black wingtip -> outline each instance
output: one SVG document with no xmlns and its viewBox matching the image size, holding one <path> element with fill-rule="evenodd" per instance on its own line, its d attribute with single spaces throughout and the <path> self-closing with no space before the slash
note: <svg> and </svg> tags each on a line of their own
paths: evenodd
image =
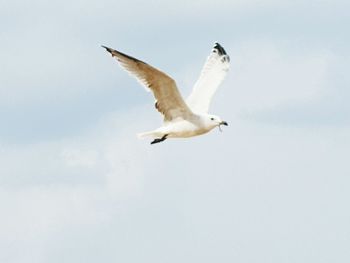
<svg viewBox="0 0 350 263">
<path fill-rule="evenodd" d="M 100 46 L 106 49 L 106 51 L 108 51 L 110 53 L 114 52 L 112 51 L 114 50 L 106 46 L 102 45 Z"/>
<path fill-rule="evenodd" d="M 216 49 L 218 53 L 220 55 L 227 55 L 227 54 L 224 48 L 217 42 L 215 42 L 214 45 L 213 49 L 214 47 L 215 51 Z"/>
</svg>

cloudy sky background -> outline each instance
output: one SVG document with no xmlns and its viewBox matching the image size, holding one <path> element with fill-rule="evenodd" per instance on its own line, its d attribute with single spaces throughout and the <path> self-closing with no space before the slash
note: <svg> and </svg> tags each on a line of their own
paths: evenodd
<svg viewBox="0 0 350 263">
<path fill-rule="evenodd" d="M 243 0 L 195 1 L 74 1 L 15 0 L 1 2 L 0 7 L 0 186 L 0 261 L 5 263 L 34 262 L 229 262 L 350 262 L 350 192 L 350 120 L 350 78 L 348 72 L 350 64 L 348 1 L 307 1 Z M 145 140 L 138 140 L 134 134 L 158 127 L 162 118 L 154 109 L 152 96 L 130 78 L 99 45 L 107 45 L 137 57 L 163 70 L 176 79 L 183 95 L 188 95 L 215 40 L 222 44 L 231 57 L 231 70 L 213 101 L 211 111 L 229 122 L 223 133 L 214 130 L 210 134 L 188 140 L 171 140 L 152 146 Z"/>
</svg>

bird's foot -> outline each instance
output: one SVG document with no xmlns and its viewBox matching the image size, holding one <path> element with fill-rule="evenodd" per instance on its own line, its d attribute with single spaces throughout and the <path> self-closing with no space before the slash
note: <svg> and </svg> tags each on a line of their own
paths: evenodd
<svg viewBox="0 0 350 263">
<path fill-rule="evenodd" d="M 153 144 L 161 142 L 167 139 L 168 134 L 166 134 L 161 138 L 157 138 L 152 141 L 151 144 Z"/>
</svg>

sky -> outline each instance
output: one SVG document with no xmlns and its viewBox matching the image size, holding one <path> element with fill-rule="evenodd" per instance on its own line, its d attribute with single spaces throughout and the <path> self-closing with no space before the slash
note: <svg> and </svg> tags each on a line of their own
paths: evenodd
<svg viewBox="0 0 350 263">
<path fill-rule="evenodd" d="M 0 261 L 4 263 L 137 262 L 238 262 L 243 263 L 264 262 L 275 263 L 350 262 L 350 257 L 350 164 L 350 91 L 349 2 L 340 0 L 279 1 L 275 0 L 161 1 L 74 0 L 70 1 L 16 0 L 0 2 L 0 211 Z M 188 96 L 215 41 L 219 42 L 231 57 L 231 69 L 213 100 L 210 111 L 230 123 L 221 134 L 217 129 L 205 135 L 189 139 L 175 139 L 151 146 L 148 140 L 137 140 L 136 133 L 154 129 L 161 125 L 162 118 L 154 108 L 154 99 L 99 46 L 106 45 L 136 57 L 164 71 L 175 79 L 183 96 Z"/>
</svg>

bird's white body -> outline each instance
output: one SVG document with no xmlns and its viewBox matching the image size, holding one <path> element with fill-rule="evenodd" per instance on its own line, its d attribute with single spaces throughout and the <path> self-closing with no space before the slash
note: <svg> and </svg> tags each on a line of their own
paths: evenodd
<svg viewBox="0 0 350 263">
<path fill-rule="evenodd" d="M 208 132 L 214 128 L 223 125 L 227 125 L 227 123 L 216 116 L 208 114 L 209 107 L 212 97 L 226 75 L 229 68 L 230 59 L 223 47 L 216 43 L 205 64 L 198 80 L 194 86 L 193 91 L 185 102 L 181 96 L 173 79 L 161 71 L 151 66 L 144 62 L 115 50 L 107 47 L 103 46 L 109 52 L 119 61 L 121 66 L 125 69 L 150 91 L 152 91 L 156 99 L 155 108 L 164 115 L 164 124 L 159 128 L 152 131 L 139 134 L 139 138 L 149 137 L 157 138 L 151 143 L 157 143 L 163 141 L 168 138 L 185 138 L 200 135 Z"/>
<path fill-rule="evenodd" d="M 139 137 L 142 138 L 146 137 L 161 138 L 167 134 L 167 138 L 186 138 L 200 135 L 204 134 L 208 132 L 218 126 L 206 120 L 210 117 L 200 115 L 196 115 L 190 120 L 184 120 L 180 118 L 171 122 L 165 122 L 164 125 L 155 130 L 143 133 L 138 134 Z"/>
</svg>

